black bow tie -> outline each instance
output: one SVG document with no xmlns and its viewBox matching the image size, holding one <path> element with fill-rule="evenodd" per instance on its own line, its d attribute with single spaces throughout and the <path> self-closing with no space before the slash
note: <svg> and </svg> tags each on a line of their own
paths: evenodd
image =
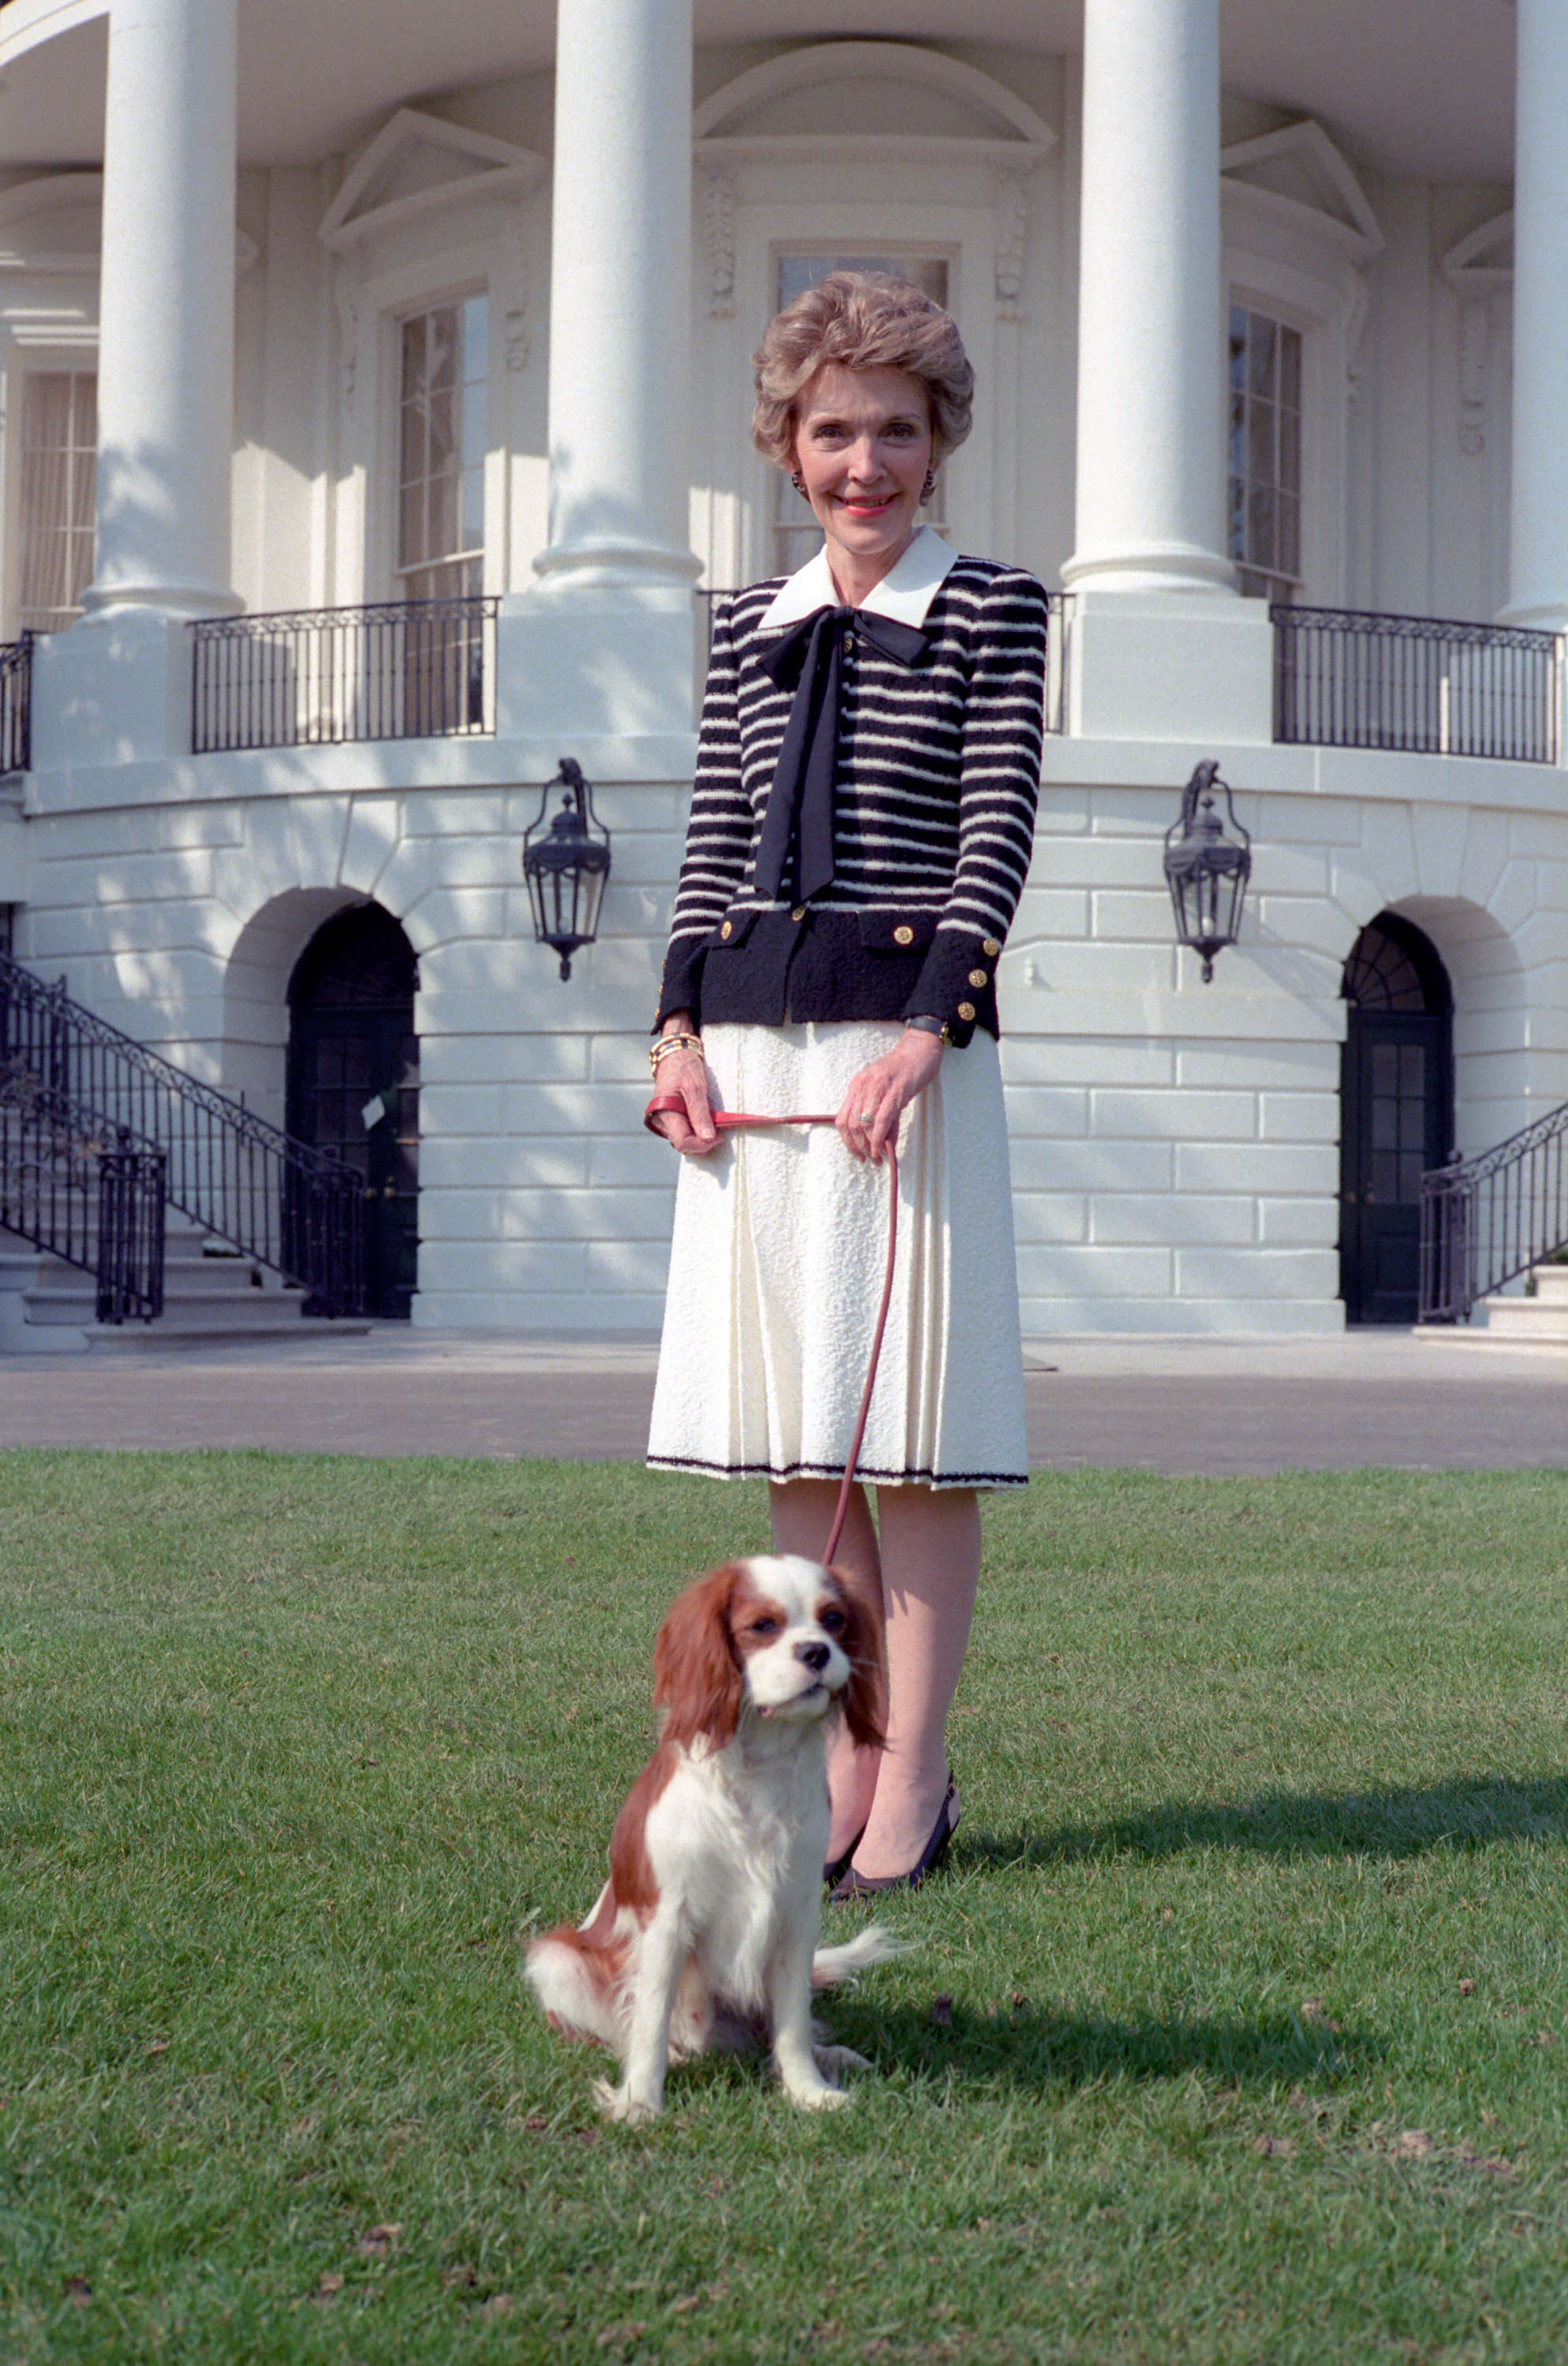
<svg viewBox="0 0 1568 2366">
<path fill-rule="evenodd" d="M 770 899 L 783 898 L 792 840 L 797 849 L 793 895 L 804 901 L 829 884 L 834 874 L 833 811 L 842 653 L 852 634 L 860 633 L 882 653 L 908 667 L 917 665 L 926 648 L 925 631 L 863 609 L 841 607 L 819 610 L 796 624 L 760 655 L 761 668 L 781 688 L 794 688 L 794 698 L 763 820 L 755 869 L 756 889 Z"/>
</svg>

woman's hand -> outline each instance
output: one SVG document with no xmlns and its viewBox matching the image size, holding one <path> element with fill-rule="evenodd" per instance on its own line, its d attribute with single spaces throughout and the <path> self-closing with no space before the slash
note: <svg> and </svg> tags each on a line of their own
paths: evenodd
<svg viewBox="0 0 1568 2366">
<path fill-rule="evenodd" d="M 856 1159 L 880 1165 L 886 1144 L 895 1136 L 903 1111 L 936 1076 L 942 1064 L 943 1046 L 942 1036 L 908 1028 L 885 1054 L 856 1074 L 850 1084 L 835 1120 L 843 1144 Z"/>
<path fill-rule="evenodd" d="M 719 1137 L 712 1118 L 706 1065 L 699 1048 L 669 1053 L 659 1062 L 655 1078 L 659 1094 L 679 1094 L 684 1110 L 660 1112 L 651 1123 L 681 1155 L 704 1156 L 714 1149 Z M 692 1031 L 689 1013 L 671 1014 L 661 1033 L 673 1034 Z"/>
</svg>

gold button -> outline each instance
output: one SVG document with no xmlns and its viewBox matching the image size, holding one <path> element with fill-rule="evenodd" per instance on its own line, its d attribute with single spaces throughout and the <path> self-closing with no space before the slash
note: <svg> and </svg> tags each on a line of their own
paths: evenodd
<svg viewBox="0 0 1568 2366">
<path fill-rule="evenodd" d="M 855 645 L 855 636 L 853 630 L 846 629 L 843 634 L 842 640 L 842 646 L 845 652 L 852 652 Z"/>
<path fill-rule="evenodd" d="M 798 906 L 792 910 L 791 915 L 792 921 L 797 924 L 803 921 L 806 915 L 806 907 Z"/>
<path fill-rule="evenodd" d="M 728 940 L 733 932 L 733 923 L 728 919 L 722 925 L 720 931 L 721 938 Z"/>
<path fill-rule="evenodd" d="M 1000 941 L 988 938 L 983 941 L 983 952 L 993 960 L 998 956 L 1001 950 Z"/>
<path fill-rule="evenodd" d="M 988 982 L 987 973 L 977 968 L 968 973 L 968 984 L 976 988 L 983 988 Z"/>
<path fill-rule="evenodd" d="M 967 1002 L 961 1002 L 957 1007 L 957 1017 L 964 1022 L 973 1022 L 977 1015 L 975 1006 Z"/>
<path fill-rule="evenodd" d="M 914 929 L 905 923 L 895 928 L 893 934 L 895 942 L 900 945 L 908 945 L 914 941 Z"/>
</svg>

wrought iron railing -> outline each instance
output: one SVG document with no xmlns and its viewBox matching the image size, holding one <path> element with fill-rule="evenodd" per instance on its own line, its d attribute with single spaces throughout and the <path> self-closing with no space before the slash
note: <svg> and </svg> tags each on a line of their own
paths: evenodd
<svg viewBox="0 0 1568 2366">
<path fill-rule="evenodd" d="M 1045 699 L 1045 728 L 1050 734 L 1060 735 L 1066 731 L 1067 693 L 1067 647 L 1071 623 L 1071 594 L 1055 591 L 1046 592 L 1050 621 L 1047 648 Z M 705 666 L 711 652 L 714 615 L 716 603 L 733 595 L 728 589 L 702 585 L 694 588 L 702 617 L 702 657 Z"/>
<path fill-rule="evenodd" d="M 1419 1320 L 1426 1322 L 1464 1322 L 1478 1301 L 1568 1246 L 1568 1108 L 1565 1103 L 1483 1155 L 1427 1172 L 1422 1180 Z"/>
<path fill-rule="evenodd" d="M 1275 633 L 1275 739 L 1279 742 L 1465 756 L 1554 764 L 1561 760 L 1564 637 L 1544 631 L 1283 604 L 1269 608 Z"/>
<path fill-rule="evenodd" d="M 477 737 L 493 733 L 497 597 L 471 596 L 205 619 L 193 623 L 192 751 L 202 753 L 425 737 Z"/>
<path fill-rule="evenodd" d="M 29 769 L 31 759 L 31 709 L 32 634 L 25 631 L 17 642 L 0 645 L 0 777 Z"/>
<path fill-rule="evenodd" d="M 156 1318 L 164 1303 L 165 1160 L 161 1150 L 121 1131 L 111 1134 L 98 1118 L 7 1060 L 0 1065 L 0 1226 L 41 1250 L 96 1277 L 96 1319 L 111 1324 Z"/>
<path fill-rule="evenodd" d="M 69 998 L 62 984 L 48 986 L 13 960 L 0 953 L 0 1072 L 37 1093 L 51 1093 L 90 1117 L 110 1144 L 124 1132 L 136 1144 L 156 1144 L 166 1159 L 166 1200 L 213 1235 L 306 1290 L 307 1310 L 333 1315 L 359 1312 L 363 1302 L 363 1179 L 344 1162 L 294 1140 L 214 1088 L 200 1083 Z"/>
</svg>

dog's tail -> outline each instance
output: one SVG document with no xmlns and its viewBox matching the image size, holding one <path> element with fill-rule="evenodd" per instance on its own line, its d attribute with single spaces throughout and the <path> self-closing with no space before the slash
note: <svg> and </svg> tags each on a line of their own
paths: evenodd
<svg viewBox="0 0 1568 2366">
<path fill-rule="evenodd" d="M 898 1940 L 878 1925 L 871 1924 L 844 1944 L 817 1950 L 812 1959 L 811 1984 L 814 1989 L 832 1988 L 852 1980 L 863 1971 L 898 1957 L 909 1951 L 907 1943 Z"/>
</svg>

